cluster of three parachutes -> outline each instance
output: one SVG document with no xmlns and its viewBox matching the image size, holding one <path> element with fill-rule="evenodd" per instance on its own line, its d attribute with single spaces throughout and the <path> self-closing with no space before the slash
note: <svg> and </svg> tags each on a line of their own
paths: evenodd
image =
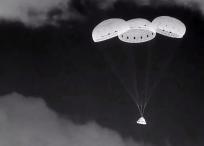
<svg viewBox="0 0 204 146">
<path fill-rule="evenodd" d="M 94 42 L 99 42 L 107 40 L 112 38 L 117 37 L 122 41 L 128 43 L 141 43 L 149 41 L 155 38 L 157 33 L 158 33 L 165 36 L 173 38 L 182 38 L 186 32 L 186 28 L 184 24 L 179 20 L 175 18 L 168 16 L 160 16 L 156 18 L 151 22 L 145 19 L 141 18 L 137 18 L 126 21 L 122 19 L 118 18 L 114 18 L 105 20 L 100 23 L 93 29 L 92 34 L 92 38 Z M 138 124 L 141 124 L 146 125 L 146 122 L 143 116 L 147 101 L 146 101 L 142 103 L 136 101 L 141 117 L 137 121 Z"/>
</svg>

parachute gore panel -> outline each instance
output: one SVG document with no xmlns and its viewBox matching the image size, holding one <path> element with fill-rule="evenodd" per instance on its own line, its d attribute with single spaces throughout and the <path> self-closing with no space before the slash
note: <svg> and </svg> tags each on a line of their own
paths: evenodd
<svg viewBox="0 0 204 146">
<path fill-rule="evenodd" d="M 162 35 L 174 38 L 182 38 L 184 35 L 186 31 L 186 27 L 185 27 L 184 23 L 183 23 L 179 20 L 175 18 L 168 16 L 160 16 L 156 18 L 152 21 L 152 24 L 155 28 L 157 33 L 161 34 Z"/>
<path fill-rule="evenodd" d="M 94 42 L 98 42 L 110 39 L 119 35 L 125 32 L 129 29 L 129 27 L 126 21 L 122 19 L 118 18 L 111 18 L 113 19 L 108 19 L 103 21 L 96 26 L 93 30 L 92 35 L 92 39 L 93 37 Z"/>
</svg>

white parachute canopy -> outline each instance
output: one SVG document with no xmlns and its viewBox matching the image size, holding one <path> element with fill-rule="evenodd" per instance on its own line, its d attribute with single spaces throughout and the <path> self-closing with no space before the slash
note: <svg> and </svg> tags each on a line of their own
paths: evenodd
<svg viewBox="0 0 204 146">
<path fill-rule="evenodd" d="M 184 35 L 186 31 L 186 27 L 185 27 L 184 23 L 183 23 L 179 20 L 175 18 L 168 16 L 160 16 L 156 18 L 152 21 L 152 24 L 155 28 L 157 33 L 161 34 L 162 35 L 174 38 L 182 38 Z"/>
<path fill-rule="evenodd" d="M 128 20 L 127 22 L 130 28 L 129 30 L 122 34 L 121 34 L 118 36 L 121 41 L 129 43 L 140 43 L 149 41 L 155 38 L 156 34 L 156 31 L 154 27 L 152 27 L 152 23 L 149 21 L 145 19 L 141 18 L 136 18 L 134 19 Z"/>
<path fill-rule="evenodd" d="M 100 23 L 93 29 L 92 33 L 92 37 L 94 42 L 98 42 L 110 39 L 119 35 L 127 31 L 128 29 L 129 31 L 129 27 L 126 21 L 122 19 L 118 18 L 113 18 L 105 20 Z"/>
</svg>

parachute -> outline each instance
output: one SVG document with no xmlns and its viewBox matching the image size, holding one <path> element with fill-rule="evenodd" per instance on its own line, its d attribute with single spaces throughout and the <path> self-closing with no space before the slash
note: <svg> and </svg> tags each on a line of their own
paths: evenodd
<svg viewBox="0 0 204 146">
<path fill-rule="evenodd" d="M 186 28 L 184 24 L 179 20 L 175 18 L 168 16 L 160 16 L 156 18 L 152 21 L 152 26 L 154 26 L 156 30 L 156 32 L 160 34 L 168 37 L 177 38 L 182 38 L 184 35 L 186 31 Z"/>
<path fill-rule="evenodd" d="M 156 34 L 156 30 L 155 27 L 153 27 L 151 22 L 145 19 L 141 18 L 137 18 L 129 20 L 127 22 L 130 28 L 129 30 L 122 34 L 118 36 L 119 39 L 124 42 L 129 43 L 140 43 L 147 42 L 155 38 Z M 145 96 L 143 100 L 140 99 L 140 96 L 138 92 L 137 95 L 139 97 L 135 97 L 136 103 L 139 110 L 141 116 L 137 121 L 138 124 L 146 125 L 146 122 L 144 117 L 143 116 L 144 111 L 148 100 L 146 98 L 147 95 L 143 95 Z M 146 88 L 148 87 L 144 87 Z M 137 88 L 136 90 L 138 90 Z M 144 89 L 146 90 L 148 89 Z M 147 94 L 146 92 L 145 94 Z M 149 65 L 149 62 L 148 63 Z"/>
<path fill-rule="evenodd" d="M 152 22 L 148 20 L 141 18 L 137 18 L 126 21 L 122 19 L 116 18 L 109 19 L 104 21 L 100 23 L 93 29 L 92 36 L 94 42 L 98 42 L 106 40 L 118 36 L 119 40 L 126 43 L 135 44 L 136 48 L 141 48 L 139 52 L 148 50 L 147 51 L 148 56 L 147 57 L 145 80 L 144 87 L 140 86 L 143 88 L 141 94 L 139 94 L 139 89 L 137 83 L 132 88 L 132 92 L 128 87 L 127 82 L 124 86 L 130 96 L 136 104 L 140 114 L 140 118 L 137 120 L 137 124 L 143 125 L 147 125 L 144 115 L 145 109 L 150 98 L 153 90 L 160 81 L 159 79 L 153 86 L 150 90 L 147 84 L 150 84 L 148 79 L 149 73 L 149 68 L 151 64 L 151 51 L 155 47 L 149 46 L 145 43 L 152 40 L 155 38 L 157 33 L 168 37 L 175 38 L 182 38 L 186 32 L 186 28 L 184 24 L 179 20 L 175 18 L 168 16 L 161 16 L 156 18 Z M 136 57 L 132 58 L 131 57 L 136 54 L 128 52 L 129 53 L 126 57 L 126 60 L 132 61 L 131 63 L 132 67 L 131 70 L 126 70 L 124 67 L 122 71 L 134 71 L 136 75 L 136 71 L 134 69 L 135 65 L 133 62 L 135 61 Z M 115 65 L 113 70 L 117 76 L 120 80 L 122 84 L 125 84 L 124 80 L 119 74 L 127 75 L 125 73 L 120 71 L 116 70 L 116 67 L 120 66 L 121 62 L 119 64 Z M 136 83 L 139 76 L 134 75 L 138 78 L 134 80 Z M 109 60 L 110 66 L 112 62 L 110 58 Z M 134 49 L 125 49 L 128 50 L 136 50 Z M 145 50 L 145 46 L 147 47 Z"/>
<path fill-rule="evenodd" d="M 125 20 L 118 18 L 111 18 L 113 19 L 108 19 L 103 21 L 96 26 L 93 30 L 92 35 L 92 39 L 93 37 L 94 42 L 98 42 L 110 39 L 119 35 L 127 31 L 129 28 L 126 22 L 125 21 Z"/>
<path fill-rule="evenodd" d="M 152 27 L 152 23 L 149 21 L 145 19 L 141 18 L 135 18 L 137 19 L 132 19 L 128 21 L 127 22 L 129 26 L 130 29 L 124 33 L 119 35 L 120 36 L 118 36 L 121 41 L 129 43 L 140 43 L 149 41 L 155 38 L 156 34 L 156 30 Z"/>
</svg>

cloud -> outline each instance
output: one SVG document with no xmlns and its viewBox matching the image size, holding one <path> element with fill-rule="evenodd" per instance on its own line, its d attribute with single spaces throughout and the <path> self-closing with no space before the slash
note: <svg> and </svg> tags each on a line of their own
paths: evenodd
<svg viewBox="0 0 204 146">
<path fill-rule="evenodd" d="M 27 25 L 32 26 L 40 26 L 44 24 L 55 24 L 56 21 L 60 19 L 81 18 L 78 12 L 73 8 L 71 4 L 74 0 L 1 0 L 0 3 L 0 20 L 19 21 L 20 21 Z M 155 3 L 158 5 L 168 5 L 174 3 L 180 5 L 186 6 L 192 8 L 196 8 L 193 6 L 197 5 L 200 9 L 204 11 L 204 1 L 202 0 L 154 0 L 101 0 L 78 0 L 82 5 L 86 5 L 86 3 L 94 3 L 99 9 L 103 9 L 103 10 L 111 8 L 113 8 L 114 4 L 119 1 L 132 1 L 136 3 L 138 5 L 155 5 Z"/>
<path fill-rule="evenodd" d="M 179 5 L 181 5 L 194 9 L 195 8 L 199 8 L 204 14 L 204 1 L 202 0 L 175 0 L 174 2 Z M 170 2 L 172 1 L 168 0 L 170 4 Z"/>
<path fill-rule="evenodd" d="M 136 143 L 132 138 L 126 139 L 121 137 L 119 133 L 115 131 L 101 126 L 94 122 L 89 122 L 85 124 L 81 125 L 70 121 L 71 120 L 61 118 L 57 113 L 48 108 L 45 102 L 41 98 L 25 97 L 17 93 L 13 93 L 0 97 L 0 145 L 5 146 L 15 146 L 13 145 L 22 146 L 134 146 L 143 146 L 143 144 Z"/>
<path fill-rule="evenodd" d="M 138 5 L 146 5 L 153 6 L 157 5 L 156 6 L 170 5 L 174 4 L 173 5 L 183 6 L 193 9 L 197 9 L 197 8 L 203 12 L 204 14 L 204 0 L 128 0 L 134 2 Z M 122 0 L 122 1 L 126 1 L 124 0 Z M 119 0 L 117 0 L 119 1 L 121 1 Z"/>
<path fill-rule="evenodd" d="M 47 22 L 48 20 L 48 15 L 47 15 L 50 11 L 54 9 L 58 9 L 62 11 L 65 11 L 67 8 L 68 4 L 70 0 L 1 0 L 0 3 L 0 18 L 3 19 L 15 21 L 19 21 L 23 22 L 28 25 L 32 25 L 36 26 L 37 25 L 41 25 Z"/>
<path fill-rule="evenodd" d="M 203 12 L 204 14 L 204 1 L 202 0 L 131 0 L 134 1 L 138 4 L 141 5 L 158 5 L 156 6 L 165 5 L 172 5 L 172 4 L 174 5 L 183 6 L 193 9 L 197 9 L 197 8 Z"/>
<path fill-rule="evenodd" d="M 100 9 L 104 9 L 111 8 L 115 2 L 119 1 L 117 0 L 90 0 L 91 2 L 95 2 Z"/>
<path fill-rule="evenodd" d="M 174 4 L 176 5 L 185 6 L 193 9 L 195 8 L 199 8 L 204 14 L 204 0 L 102 0 L 104 1 L 96 0 L 90 0 L 88 1 L 93 1 L 98 4 L 100 8 L 109 8 L 113 6 L 116 2 L 121 1 L 125 2 L 127 1 L 134 2 L 138 5 L 150 5 L 148 6 L 154 5 L 156 4 L 157 6 L 162 5 L 170 5 Z"/>
</svg>

